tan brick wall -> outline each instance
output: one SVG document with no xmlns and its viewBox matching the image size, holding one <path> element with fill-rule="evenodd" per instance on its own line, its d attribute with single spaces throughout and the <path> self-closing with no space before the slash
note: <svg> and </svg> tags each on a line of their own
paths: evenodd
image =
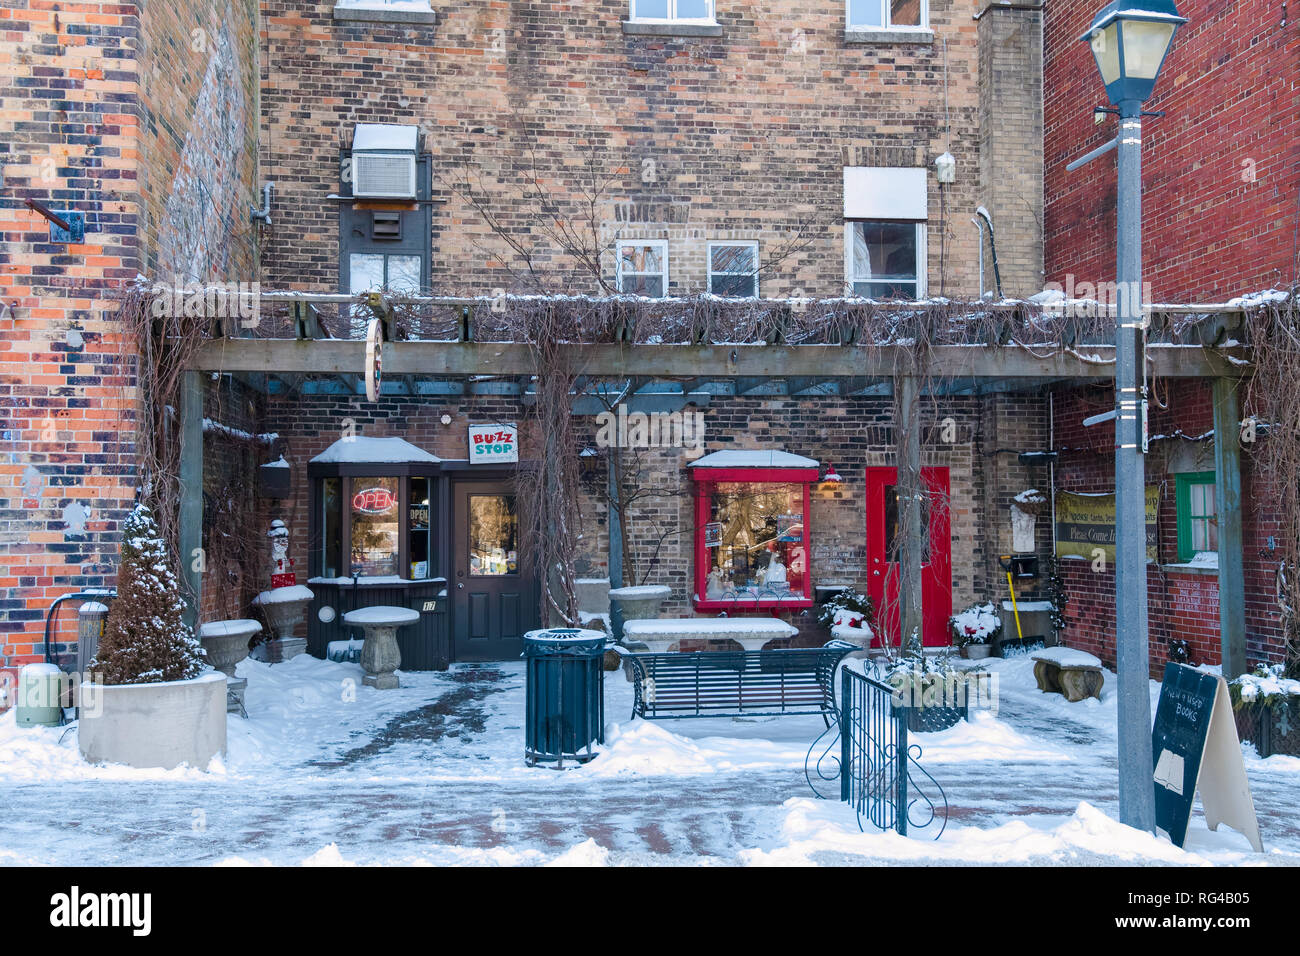
<svg viewBox="0 0 1300 956">
<path fill-rule="evenodd" d="M 762 286 L 763 295 L 840 294 L 844 283 L 842 168 L 846 165 L 923 165 L 929 169 L 929 291 L 974 294 L 976 241 L 967 221 L 980 200 L 977 29 L 970 3 L 937 0 L 931 6 L 934 44 L 847 45 L 844 38 L 844 3 L 834 0 L 718 4 L 722 37 L 696 38 L 624 36 L 620 24 L 627 14 L 626 0 L 571 5 L 534 2 L 439 5 L 437 25 L 335 23 L 329 0 L 304 5 L 268 0 L 263 6 L 267 36 L 262 101 L 264 168 L 278 186 L 278 221 L 265 249 L 268 283 L 330 290 L 337 285 L 338 204 L 325 198 L 339 189 L 338 153 L 357 121 L 419 124 L 434 162 L 435 187 L 475 161 L 508 227 L 528 231 L 526 212 L 506 200 L 512 186 L 508 158 L 535 155 L 548 193 L 571 196 L 588 160 L 613 180 L 598 222 L 617 229 L 616 203 L 638 204 L 640 220 L 622 234 L 670 239 L 672 292 L 696 292 L 705 287 L 704 242 L 729 235 L 760 239 L 762 262 L 770 263 L 801 221 L 817 220 L 813 243 L 780 263 Z M 433 284 L 439 292 L 512 287 L 504 249 L 452 190 L 434 211 Z M 957 180 L 944 197 L 945 224 L 931 163 L 949 147 L 957 159 Z M 564 266 L 540 257 L 549 272 Z"/>
<path fill-rule="evenodd" d="M 1043 110 L 1042 87 L 1042 11 L 989 4 L 979 18 L 979 74 L 980 202 L 988 209 L 994 224 L 998 263 L 1004 295 L 1015 297 L 1029 296 L 1043 289 Z M 995 289 L 991 249 L 986 250 L 985 289 Z"/>
</svg>

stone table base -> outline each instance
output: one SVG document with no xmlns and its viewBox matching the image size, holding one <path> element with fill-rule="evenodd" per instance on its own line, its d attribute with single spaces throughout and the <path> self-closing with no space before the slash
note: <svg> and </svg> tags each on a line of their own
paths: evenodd
<svg viewBox="0 0 1300 956">
<path fill-rule="evenodd" d="M 400 681 L 394 672 L 401 664 L 400 650 L 396 642 L 396 626 L 371 626 L 365 627 L 365 638 L 360 657 L 361 666 L 366 672 L 362 684 L 382 690 L 400 688 Z"/>
</svg>

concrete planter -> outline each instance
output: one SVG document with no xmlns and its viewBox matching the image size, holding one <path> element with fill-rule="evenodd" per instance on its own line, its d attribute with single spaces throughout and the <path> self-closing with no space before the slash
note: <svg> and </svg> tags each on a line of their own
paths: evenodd
<svg viewBox="0 0 1300 956">
<path fill-rule="evenodd" d="M 200 642 L 206 653 L 208 663 L 230 677 L 234 678 L 237 664 L 249 655 L 248 643 L 253 636 L 261 631 L 261 624 L 247 618 L 205 623 L 199 630 Z"/>
<path fill-rule="evenodd" d="M 660 607 L 672 594 L 671 588 L 664 586 L 639 586 L 613 589 L 609 591 L 609 598 L 619 605 L 624 621 L 656 618 Z"/>
<path fill-rule="evenodd" d="M 226 674 L 212 670 L 192 680 L 144 684 L 112 685 L 83 682 L 80 687 L 79 747 L 83 758 L 92 763 L 117 763 L 134 767 L 170 769 L 184 764 L 204 770 L 214 756 L 226 752 Z"/>
</svg>

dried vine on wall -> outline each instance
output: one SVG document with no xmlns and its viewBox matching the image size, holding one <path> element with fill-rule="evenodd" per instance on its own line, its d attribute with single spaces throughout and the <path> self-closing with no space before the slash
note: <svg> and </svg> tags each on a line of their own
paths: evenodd
<svg viewBox="0 0 1300 956">
<path fill-rule="evenodd" d="M 1290 676 L 1300 676 L 1300 621 L 1294 612 L 1300 605 L 1300 484 L 1300 374 L 1300 287 L 1296 288 L 1287 301 L 1268 304 L 1247 314 L 1247 333 L 1254 350 L 1255 368 L 1249 383 L 1245 405 L 1259 440 L 1243 443 L 1243 449 L 1255 463 L 1253 473 L 1268 489 L 1257 486 L 1252 497 L 1257 501 L 1267 501 L 1280 511 L 1276 578 L 1277 612 L 1283 628 Z"/>
</svg>

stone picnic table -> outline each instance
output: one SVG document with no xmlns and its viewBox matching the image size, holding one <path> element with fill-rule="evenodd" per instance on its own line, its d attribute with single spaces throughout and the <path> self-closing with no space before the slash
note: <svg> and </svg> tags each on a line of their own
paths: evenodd
<svg viewBox="0 0 1300 956">
<path fill-rule="evenodd" d="M 363 679 L 363 684 L 382 690 L 400 688 L 400 682 L 394 671 L 401 665 L 401 655 L 396 639 L 396 629 L 418 622 L 421 613 L 412 609 L 393 606 L 373 606 L 348 612 L 343 615 L 343 621 L 346 625 L 360 627 L 364 633 L 364 641 L 359 662 L 366 673 Z"/>
<path fill-rule="evenodd" d="M 624 623 L 624 642 L 643 642 L 651 653 L 665 653 L 673 644 L 685 639 L 716 640 L 733 640 L 741 644 L 746 651 L 759 650 L 770 640 L 791 637 L 798 633 L 798 629 L 776 618 L 668 618 L 631 620 Z"/>
</svg>

